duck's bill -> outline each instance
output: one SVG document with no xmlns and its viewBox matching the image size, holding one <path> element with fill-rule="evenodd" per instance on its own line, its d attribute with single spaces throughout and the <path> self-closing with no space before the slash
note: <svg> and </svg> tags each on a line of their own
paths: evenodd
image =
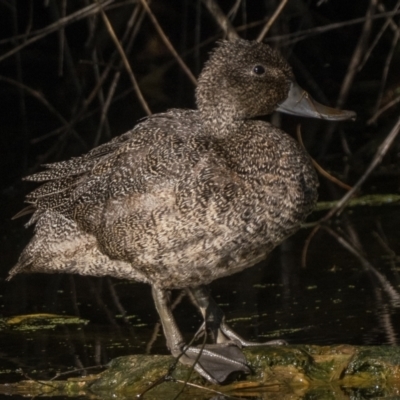
<svg viewBox="0 0 400 400">
<path fill-rule="evenodd" d="M 277 111 L 293 115 L 338 121 L 352 119 L 353 121 L 356 117 L 356 113 L 352 111 L 342 110 L 337 109 L 322 105 L 316 101 L 304 90 L 295 82 L 292 82 L 290 90 L 287 99 L 278 106 Z"/>
</svg>

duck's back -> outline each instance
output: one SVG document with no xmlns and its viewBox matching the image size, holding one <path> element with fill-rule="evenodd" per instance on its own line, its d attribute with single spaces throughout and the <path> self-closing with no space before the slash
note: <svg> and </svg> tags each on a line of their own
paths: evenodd
<svg viewBox="0 0 400 400">
<path fill-rule="evenodd" d="M 171 110 L 148 118 L 129 132 L 79 158 L 50 165 L 46 171 L 32 176 L 30 180 L 47 182 L 26 198 L 36 209 L 31 221 L 37 222 L 35 235 L 11 273 L 36 271 L 45 272 L 72 272 L 80 274 L 106 275 L 143 281 L 163 287 L 176 288 L 205 284 L 221 276 L 228 275 L 252 265 L 265 257 L 270 250 L 295 230 L 311 210 L 316 200 L 316 178 L 307 156 L 295 142 L 280 130 L 261 121 L 244 121 L 232 124 L 230 136 L 221 138 L 204 130 L 198 111 Z"/>
</svg>

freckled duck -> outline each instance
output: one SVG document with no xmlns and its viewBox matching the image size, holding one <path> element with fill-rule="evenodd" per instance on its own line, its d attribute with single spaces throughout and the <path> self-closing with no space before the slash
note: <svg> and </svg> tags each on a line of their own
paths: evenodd
<svg viewBox="0 0 400 400">
<path fill-rule="evenodd" d="M 277 111 L 331 120 L 354 119 L 354 112 L 336 110 L 319 104 L 296 84 L 290 67 L 282 57 L 265 44 L 239 39 L 235 41 L 221 41 L 211 54 L 200 75 L 196 92 L 197 110 L 174 109 L 149 117 L 124 134 L 80 157 L 48 165 L 46 170 L 30 176 L 27 180 L 45 183 L 26 197 L 33 215 L 27 225 L 36 223 L 34 235 L 10 273 L 9 278 L 20 272 L 72 273 L 97 276 L 108 276 L 150 283 L 169 349 L 183 364 L 195 365 L 196 371 L 213 383 L 223 382 L 232 372 L 250 372 L 240 347 L 249 345 L 228 326 L 221 311 L 210 296 L 206 285 L 218 278 L 227 276 L 252 266 L 265 258 L 272 249 L 296 231 L 315 205 L 317 197 L 317 178 L 307 154 L 290 136 L 268 123 L 254 118 Z M 200 347 L 186 346 L 169 307 L 170 289 L 186 289 L 204 318 L 202 329 L 209 330 L 214 343 L 206 345 L 200 355 Z"/>
</svg>

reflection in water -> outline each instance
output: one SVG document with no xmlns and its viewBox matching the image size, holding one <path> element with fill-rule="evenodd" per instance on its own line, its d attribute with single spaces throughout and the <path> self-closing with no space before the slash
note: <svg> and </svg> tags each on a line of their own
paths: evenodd
<svg viewBox="0 0 400 400">
<path fill-rule="evenodd" d="M 328 227 L 324 227 L 332 236 L 336 238 L 339 243 L 357 258 L 369 277 L 373 288 L 372 292 L 375 296 L 375 314 L 378 318 L 379 326 L 379 331 L 384 334 L 386 344 L 397 345 L 398 341 L 391 316 L 400 306 L 400 293 L 385 276 L 376 269 L 367 259 L 363 247 L 356 230 L 351 224 L 347 222 L 346 227 L 351 243 L 335 231 Z M 380 243 L 385 245 L 385 250 L 391 250 L 384 241 L 380 239 Z M 372 236 L 376 239 L 380 237 L 375 231 Z M 392 257 L 395 253 L 391 251 Z"/>
</svg>

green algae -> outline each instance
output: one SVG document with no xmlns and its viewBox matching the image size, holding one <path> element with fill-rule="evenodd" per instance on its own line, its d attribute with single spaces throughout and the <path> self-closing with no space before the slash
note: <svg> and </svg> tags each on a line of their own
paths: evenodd
<svg viewBox="0 0 400 400">
<path fill-rule="evenodd" d="M 0 331 L 6 330 L 25 331 L 33 331 L 47 329 L 53 329 L 58 326 L 63 325 L 69 325 L 86 324 L 90 321 L 76 317 L 63 315 L 53 314 L 39 313 L 41 314 L 32 314 L 20 315 L 7 318 L 0 318 Z"/>
<path fill-rule="evenodd" d="M 83 378 L 73 378 L 63 381 L 39 381 L 29 380 L 7 385 L 0 385 L 0 393 L 49 396 L 66 396 L 104 399 L 119 398 L 133 398 L 151 388 L 145 395 L 145 399 L 173 399 L 184 388 L 179 398 L 183 400 L 206 399 L 216 396 L 216 392 L 224 395 L 244 398 L 255 397 L 262 399 L 292 399 L 308 398 L 317 399 L 358 398 L 379 396 L 383 398 L 398 395 L 400 388 L 400 347 L 378 346 L 363 346 L 359 347 L 347 345 L 327 346 L 313 346 L 263 346 L 246 349 L 245 353 L 253 374 L 222 386 L 210 385 L 188 368 L 178 363 L 174 369 L 175 361 L 171 356 L 160 356 L 136 355 L 116 358 L 103 373 Z M 187 379 L 190 386 L 183 387 Z M 159 383 L 153 387 L 154 381 Z"/>
</svg>

